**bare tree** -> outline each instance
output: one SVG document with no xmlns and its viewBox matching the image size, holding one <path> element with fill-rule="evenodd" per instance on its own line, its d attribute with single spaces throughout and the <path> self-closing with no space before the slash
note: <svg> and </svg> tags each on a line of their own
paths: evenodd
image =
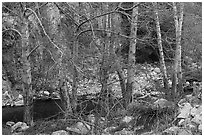
<svg viewBox="0 0 204 137">
<path fill-rule="evenodd" d="M 177 11 L 177 8 L 176 3 L 173 2 L 174 19 L 175 23 L 176 33 L 176 48 L 174 60 L 174 65 L 173 69 L 174 69 L 173 73 L 172 84 L 172 93 L 174 97 L 178 94 L 177 91 L 177 82 L 178 84 L 178 88 L 179 92 L 182 92 L 182 76 L 181 59 L 181 37 L 182 29 L 183 17 L 183 13 L 184 3 L 179 3 L 180 7 L 179 6 L 179 11 Z"/>
<path fill-rule="evenodd" d="M 31 83 L 32 78 L 31 73 L 31 66 L 29 58 L 30 48 L 29 43 L 30 45 L 29 38 L 29 34 L 30 36 L 29 29 L 29 21 L 25 14 L 23 13 L 27 10 L 25 7 L 25 3 L 21 3 L 22 9 L 22 11 L 20 17 L 22 20 L 21 30 L 22 42 L 22 60 L 23 64 L 22 77 L 23 85 L 22 83 L 23 89 L 23 96 L 25 108 L 24 111 L 24 121 L 29 125 L 33 125 L 33 114 L 32 116 L 33 107 L 32 102 L 33 104 L 33 95 Z"/>
<path fill-rule="evenodd" d="M 134 89 L 135 81 L 134 83 L 134 78 L 135 70 L 134 72 L 135 60 L 136 48 L 137 38 L 136 40 L 137 36 L 137 29 L 138 13 L 138 7 L 134 7 L 132 13 L 131 30 L 131 34 L 130 34 L 132 38 L 130 42 L 128 58 L 128 63 L 127 78 L 128 76 L 127 81 L 127 83 L 125 97 L 124 96 L 125 100 L 125 106 L 126 108 L 129 103 L 130 103 L 132 95 Z M 136 4 L 138 3 L 134 3 L 134 5 Z"/>
<path fill-rule="evenodd" d="M 158 44 L 160 56 L 159 60 L 160 62 L 160 68 L 162 72 L 163 76 L 163 79 L 164 87 L 168 93 L 169 90 L 169 87 L 167 74 L 166 67 L 164 59 L 164 55 L 163 50 L 162 41 L 161 34 L 160 25 L 158 13 L 157 4 L 156 2 L 153 2 L 153 4 L 155 16 L 156 23 L 157 37 Z"/>
</svg>

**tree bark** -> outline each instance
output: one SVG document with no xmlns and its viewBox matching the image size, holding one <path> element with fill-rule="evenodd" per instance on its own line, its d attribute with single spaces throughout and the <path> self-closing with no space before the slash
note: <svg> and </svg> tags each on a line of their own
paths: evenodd
<svg viewBox="0 0 204 137">
<path fill-rule="evenodd" d="M 134 7 L 136 8 L 133 8 L 132 16 L 131 31 L 131 37 L 133 37 L 133 39 L 131 39 L 129 48 L 128 61 L 128 68 L 127 72 L 129 74 L 127 74 L 128 76 L 126 89 L 125 100 L 125 107 L 127 107 L 127 106 L 131 101 L 132 94 L 134 89 L 135 82 L 134 81 L 134 68 L 135 64 L 136 60 L 135 62 L 136 47 L 137 39 L 136 40 L 137 36 L 137 29 L 138 13 L 138 7 Z"/>
<path fill-rule="evenodd" d="M 160 56 L 159 60 L 160 62 L 160 68 L 162 72 L 163 76 L 163 80 L 164 88 L 166 89 L 166 93 L 168 96 L 169 88 L 168 79 L 167 74 L 166 67 L 164 59 L 164 55 L 163 50 L 162 41 L 161 34 L 160 25 L 158 13 L 157 4 L 156 2 L 153 2 L 153 4 L 155 15 L 156 24 L 157 34 L 157 38 L 159 50 Z"/>
<path fill-rule="evenodd" d="M 33 113 L 32 115 L 33 107 L 33 93 L 31 83 L 32 78 L 31 75 L 31 66 L 28 55 L 29 55 L 30 51 L 29 42 L 29 24 L 27 19 L 23 14 L 22 16 L 22 27 L 21 31 L 22 39 L 22 60 L 23 64 L 22 77 L 23 85 L 22 83 L 23 88 L 24 106 L 25 106 L 24 113 L 24 122 L 25 122 L 29 125 L 33 125 Z"/>
<path fill-rule="evenodd" d="M 77 111 L 76 110 L 77 104 L 77 87 L 78 83 L 77 85 L 78 79 L 78 72 L 76 67 L 77 63 L 78 51 L 78 39 L 75 39 L 74 43 L 73 52 L 73 56 L 72 54 L 73 58 L 73 76 L 72 91 L 72 100 L 71 98 L 73 112 Z M 80 13 L 81 4 L 79 1 L 78 3 L 76 3 L 77 8 L 78 6 L 78 10 Z M 76 16 L 75 19 L 79 24 L 80 21 L 80 17 Z"/>
<path fill-rule="evenodd" d="M 177 84 L 178 82 L 178 86 L 179 92 L 182 92 L 183 89 L 182 84 L 182 77 L 181 60 L 181 37 L 182 29 L 183 17 L 183 13 L 184 3 L 180 3 L 180 9 L 179 14 L 178 16 L 176 4 L 173 2 L 174 17 L 176 32 L 176 48 L 174 60 L 174 67 L 172 82 L 172 93 L 174 98 L 177 97 L 178 93 L 177 92 Z"/>
</svg>

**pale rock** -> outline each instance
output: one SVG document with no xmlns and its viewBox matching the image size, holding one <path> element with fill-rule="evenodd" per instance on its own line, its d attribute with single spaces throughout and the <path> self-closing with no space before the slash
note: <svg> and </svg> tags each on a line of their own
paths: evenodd
<svg viewBox="0 0 204 137">
<path fill-rule="evenodd" d="M 202 114 L 198 114 L 200 115 L 195 115 L 193 119 L 191 121 L 199 125 L 200 124 L 202 124 Z"/>
<path fill-rule="evenodd" d="M 177 118 L 188 118 L 190 114 L 192 107 L 190 103 L 184 103 L 184 107 L 183 105 L 182 108 L 179 109 L 179 116 L 178 114 Z"/>
<path fill-rule="evenodd" d="M 163 131 L 163 134 L 168 135 L 177 135 L 178 133 L 180 128 L 176 126 L 172 126 L 174 127 L 171 127 Z"/>
<path fill-rule="evenodd" d="M 17 106 L 23 106 L 24 105 L 24 101 L 22 100 L 20 100 L 14 103 L 16 107 Z"/>
<path fill-rule="evenodd" d="M 51 134 L 53 135 L 69 135 L 69 133 L 64 130 L 58 130 L 60 131 L 56 131 Z"/>
<path fill-rule="evenodd" d="M 125 116 L 121 121 L 120 123 L 127 123 L 127 124 L 131 121 L 132 121 L 134 117 L 132 116 Z"/>
<path fill-rule="evenodd" d="M 195 124 L 191 123 L 188 123 L 190 124 L 187 124 L 188 129 L 192 130 L 190 131 L 195 131 L 196 133 L 197 127 Z"/>
<path fill-rule="evenodd" d="M 192 135 L 192 132 L 189 130 L 183 129 L 181 129 L 179 130 L 177 135 Z"/>
<path fill-rule="evenodd" d="M 162 99 L 158 99 L 158 100 L 154 102 L 154 106 L 156 107 L 165 108 L 170 108 L 174 107 L 174 106 L 173 102 L 171 102 L 165 99 L 161 98 Z"/>
<path fill-rule="evenodd" d="M 18 96 L 19 99 L 23 99 L 23 97 L 20 93 Z"/>
<path fill-rule="evenodd" d="M 198 127 L 198 131 L 201 132 L 202 132 L 202 125 L 201 123 Z"/>
<path fill-rule="evenodd" d="M 157 73 L 160 73 L 160 71 L 161 73 L 160 68 L 156 68 L 153 70 Z"/>
<path fill-rule="evenodd" d="M 21 132 L 26 130 L 30 127 L 28 126 L 27 125 L 27 124 L 23 122 L 18 122 L 11 127 L 11 132 L 18 131 L 16 132 Z"/>
<path fill-rule="evenodd" d="M 91 126 L 85 123 L 79 122 L 77 122 L 77 123 L 71 126 L 72 127 L 67 127 L 66 129 L 67 131 L 71 131 L 79 134 L 85 135 L 89 133 L 91 129 Z"/>
<path fill-rule="evenodd" d="M 90 116 L 89 114 L 87 118 L 89 122 L 94 123 L 95 122 L 95 118 L 96 119 L 94 114 L 90 114 Z"/>
<path fill-rule="evenodd" d="M 117 128 L 113 126 L 111 127 L 107 127 L 104 131 L 104 133 L 108 134 L 112 131 L 116 129 Z"/>
<path fill-rule="evenodd" d="M 11 127 L 12 126 L 16 123 L 12 121 L 8 121 L 7 123 L 6 121 L 6 125 Z"/>
</svg>

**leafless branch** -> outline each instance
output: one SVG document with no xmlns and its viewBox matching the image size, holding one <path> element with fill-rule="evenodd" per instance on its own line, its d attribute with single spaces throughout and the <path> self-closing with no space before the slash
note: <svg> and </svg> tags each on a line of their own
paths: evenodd
<svg viewBox="0 0 204 137">
<path fill-rule="evenodd" d="M 2 34 L 6 32 L 7 31 L 14 31 L 18 33 L 21 38 L 22 38 L 22 37 L 21 33 L 17 30 L 13 28 L 8 28 L 10 29 L 4 29 L 6 30 L 2 31 Z"/>
<path fill-rule="evenodd" d="M 14 14 L 14 15 L 19 16 L 19 15 L 9 8 L 7 7 L 3 4 L 2 5 L 2 6 Z"/>
<path fill-rule="evenodd" d="M 128 11 L 134 9 L 134 8 L 139 6 L 141 3 L 137 3 L 139 4 L 136 4 L 129 8 L 125 8 L 121 7 L 121 3 L 118 7 L 118 8 L 123 9 L 121 10 Z"/>
<path fill-rule="evenodd" d="M 36 12 L 29 8 L 26 9 L 29 10 L 32 12 L 33 12 L 33 13 L 36 17 L 44 33 L 47 37 L 50 42 L 51 42 L 54 47 L 56 47 L 60 52 L 62 57 L 63 51 L 61 51 L 61 50 L 51 39 L 45 30 L 44 26 L 43 26 L 41 21 L 38 17 L 36 13 Z"/>
<path fill-rule="evenodd" d="M 121 34 L 120 33 L 109 30 L 101 29 L 93 29 L 95 30 L 87 29 L 89 30 L 85 30 L 77 34 L 79 35 L 76 35 L 76 39 L 78 39 L 78 37 L 82 34 L 86 32 L 93 31 L 105 31 L 106 32 L 115 34 L 120 36 L 123 37 L 130 39 L 134 39 L 136 38 L 132 37 Z M 141 41 L 145 41 L 145 40 L 137 38 L 136 39 Z"/>
</svg>

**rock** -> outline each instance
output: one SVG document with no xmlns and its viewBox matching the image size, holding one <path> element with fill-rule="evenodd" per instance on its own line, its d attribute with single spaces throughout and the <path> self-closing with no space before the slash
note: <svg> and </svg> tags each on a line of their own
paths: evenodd
<svg viewBox="0 0 204 137">
<path fill-rule="evenodd" d="M 156 68 L 153 70 L 157 73 L 161 73 L 160 68 Z"/>
<path fill-rule="evenodd" d="M 87 116 L 87 118 L 89 122 L 94 123 L 96 118 L 95 119 L 95 115 L 93 114 L 91 114 Z"/>
<path fill-rule="evenodd" d="M 184 118 L 184 119 L 189 117 L 192 107 L 190 103 L 184 103 L 184 106 L 180 106 L 182 107 L 179 109 L 180 114 L 176 117 L 179 118 Z"/>
<path fill-rule="evenodd" d="M 23 99 L 23 95 L 19 94 L 18 97 L 18 99 L 22 100 Z"/>
<path fill-rule="evenodd" d="M 23 135 L 23 132 L 15 132 L 11 135 Z"/>
<path fill-rule="evenodd" d="M 201 123 L 198 127 L 198 131 L 202 133 L 202 125 Z"/>
<path fill-rule="evenodd" d="M 202 124 L 202 114 L 198 115 L 195 115 L 193 119 L 191 121 L 198 125 L 201 124 Z"/>
<path fill-rule="evenodd" d="M 87 116 L 87 120 L 91 123 L 94 124 L 96 119 L 95 115 L 93 114 L 91 114 Z M 99 123 L 100 128 L 101 127 L 105 125 L 106 123 L 106 119 L 104 117 L 100 117 L 98 121 Z"/>
<path fill-rule="evenodd" d="M 133 120 L 134 117 L 132 116 L 125 116 L 121 121 L 120 123 L 124 123 L 128 124 L 129 122 Z"/>
<path fill-rule="evenodd" d="M 188 125 L 186 124 L 191 124 L 191 118 L 187 118 L 185 119 L 181 119 L 178 123 L 179 126 L 182 127 Z"/>
<path fill-rule="evenodd" d="M 18 122 L 11 127 L 11 132 L 21 132 L 26 130 L 30 127 L 28 126 L 27 125 L 27 124 L 23 122 Z"/>
<path fill-rule="evenodd" d="M 189 130 L 184 129 L 180 129 L 177 134 L 178 135 L 192 135 L 192 132 Z"/>
<path fill-rule="evenodd" d="M 51 94 L 47 91 L 41 91 L 38 93 L 42 96 L 49 96 Z"/>
<path fill-rule="evenodd" d="M 164 131 L 163 130 L 163 135 L 192 135 L 192 134 L 190 130 L 186 130 L 186 129 L 175 126 L 171 127 L 167 129 Z"/>
<path fill-rule="evenodd" d="M 12 121 L 8 121 L 7 123 L 6 121 L 6 125 L 10 127 L 14 125 L 16 123 Z"/>
<path fill-rule="evenodd" d="M 188 129 L 189 129 L 194 132 L 198 131 L 197 130 L 197 126 L 195 124 L 191 123 L 187 124 Z"/>
<path fill-rule="evenodd" d="M 177 135 L 179 131 L 179 127 L 175 126 L 169 128 L 165 130 L 164 130 L 162 134 L 165 135 Z"/>
<path fill-rule="evenodd" d="M 158 99 L 158 100 L 154 102 L 154 106 L 156 107 L 165 108 L 173 108 L 174 107 L 174 103 L 162 98 L 160 99 Z"/>
<path fill-rule="evenodd" d="M 53 135 L 69 135 L 69 133 L 64 130 L 58 130 L 60 131 L 56 131 L 51 134 Z"/>
<path fill-rule="evenodd" d="M 109 133 L 113 130 L 117 128 L 113 126 L 111 127 L 107 127 L 104 131 L 105 133 Z"/>
<path fill-rule="evenodd" d="M 196 115 L 201 115 L 202 113 L 202 105 L 198 106 L 197 106 L 193 108 L 192 108 L 190 113 L 192 117 L 193 116 L 194 117 Z"/>
<path fill-rule="evenodd" d="M 24 104 L 23 100 L 18 100 L 20 101 L 14 102 L 15 106 L 23 106 Z"/>
<path fill-rule="evenodd" d="M 134 131 L 128 131 L 124 129 L 123 130 L 115 132 L 114 135 L 134 135 Z"/>
<path fill-rule="evenodd" d="M 74 133 L 85 135 L 89 133 L 91 129 L 90 125 L 86 124 L 87 123 L 78 122 L 77 123 L 71 126 L 72 127 L 67 127 L 66 130 L 69 131 L 76 132 Z"/>
</svg>

